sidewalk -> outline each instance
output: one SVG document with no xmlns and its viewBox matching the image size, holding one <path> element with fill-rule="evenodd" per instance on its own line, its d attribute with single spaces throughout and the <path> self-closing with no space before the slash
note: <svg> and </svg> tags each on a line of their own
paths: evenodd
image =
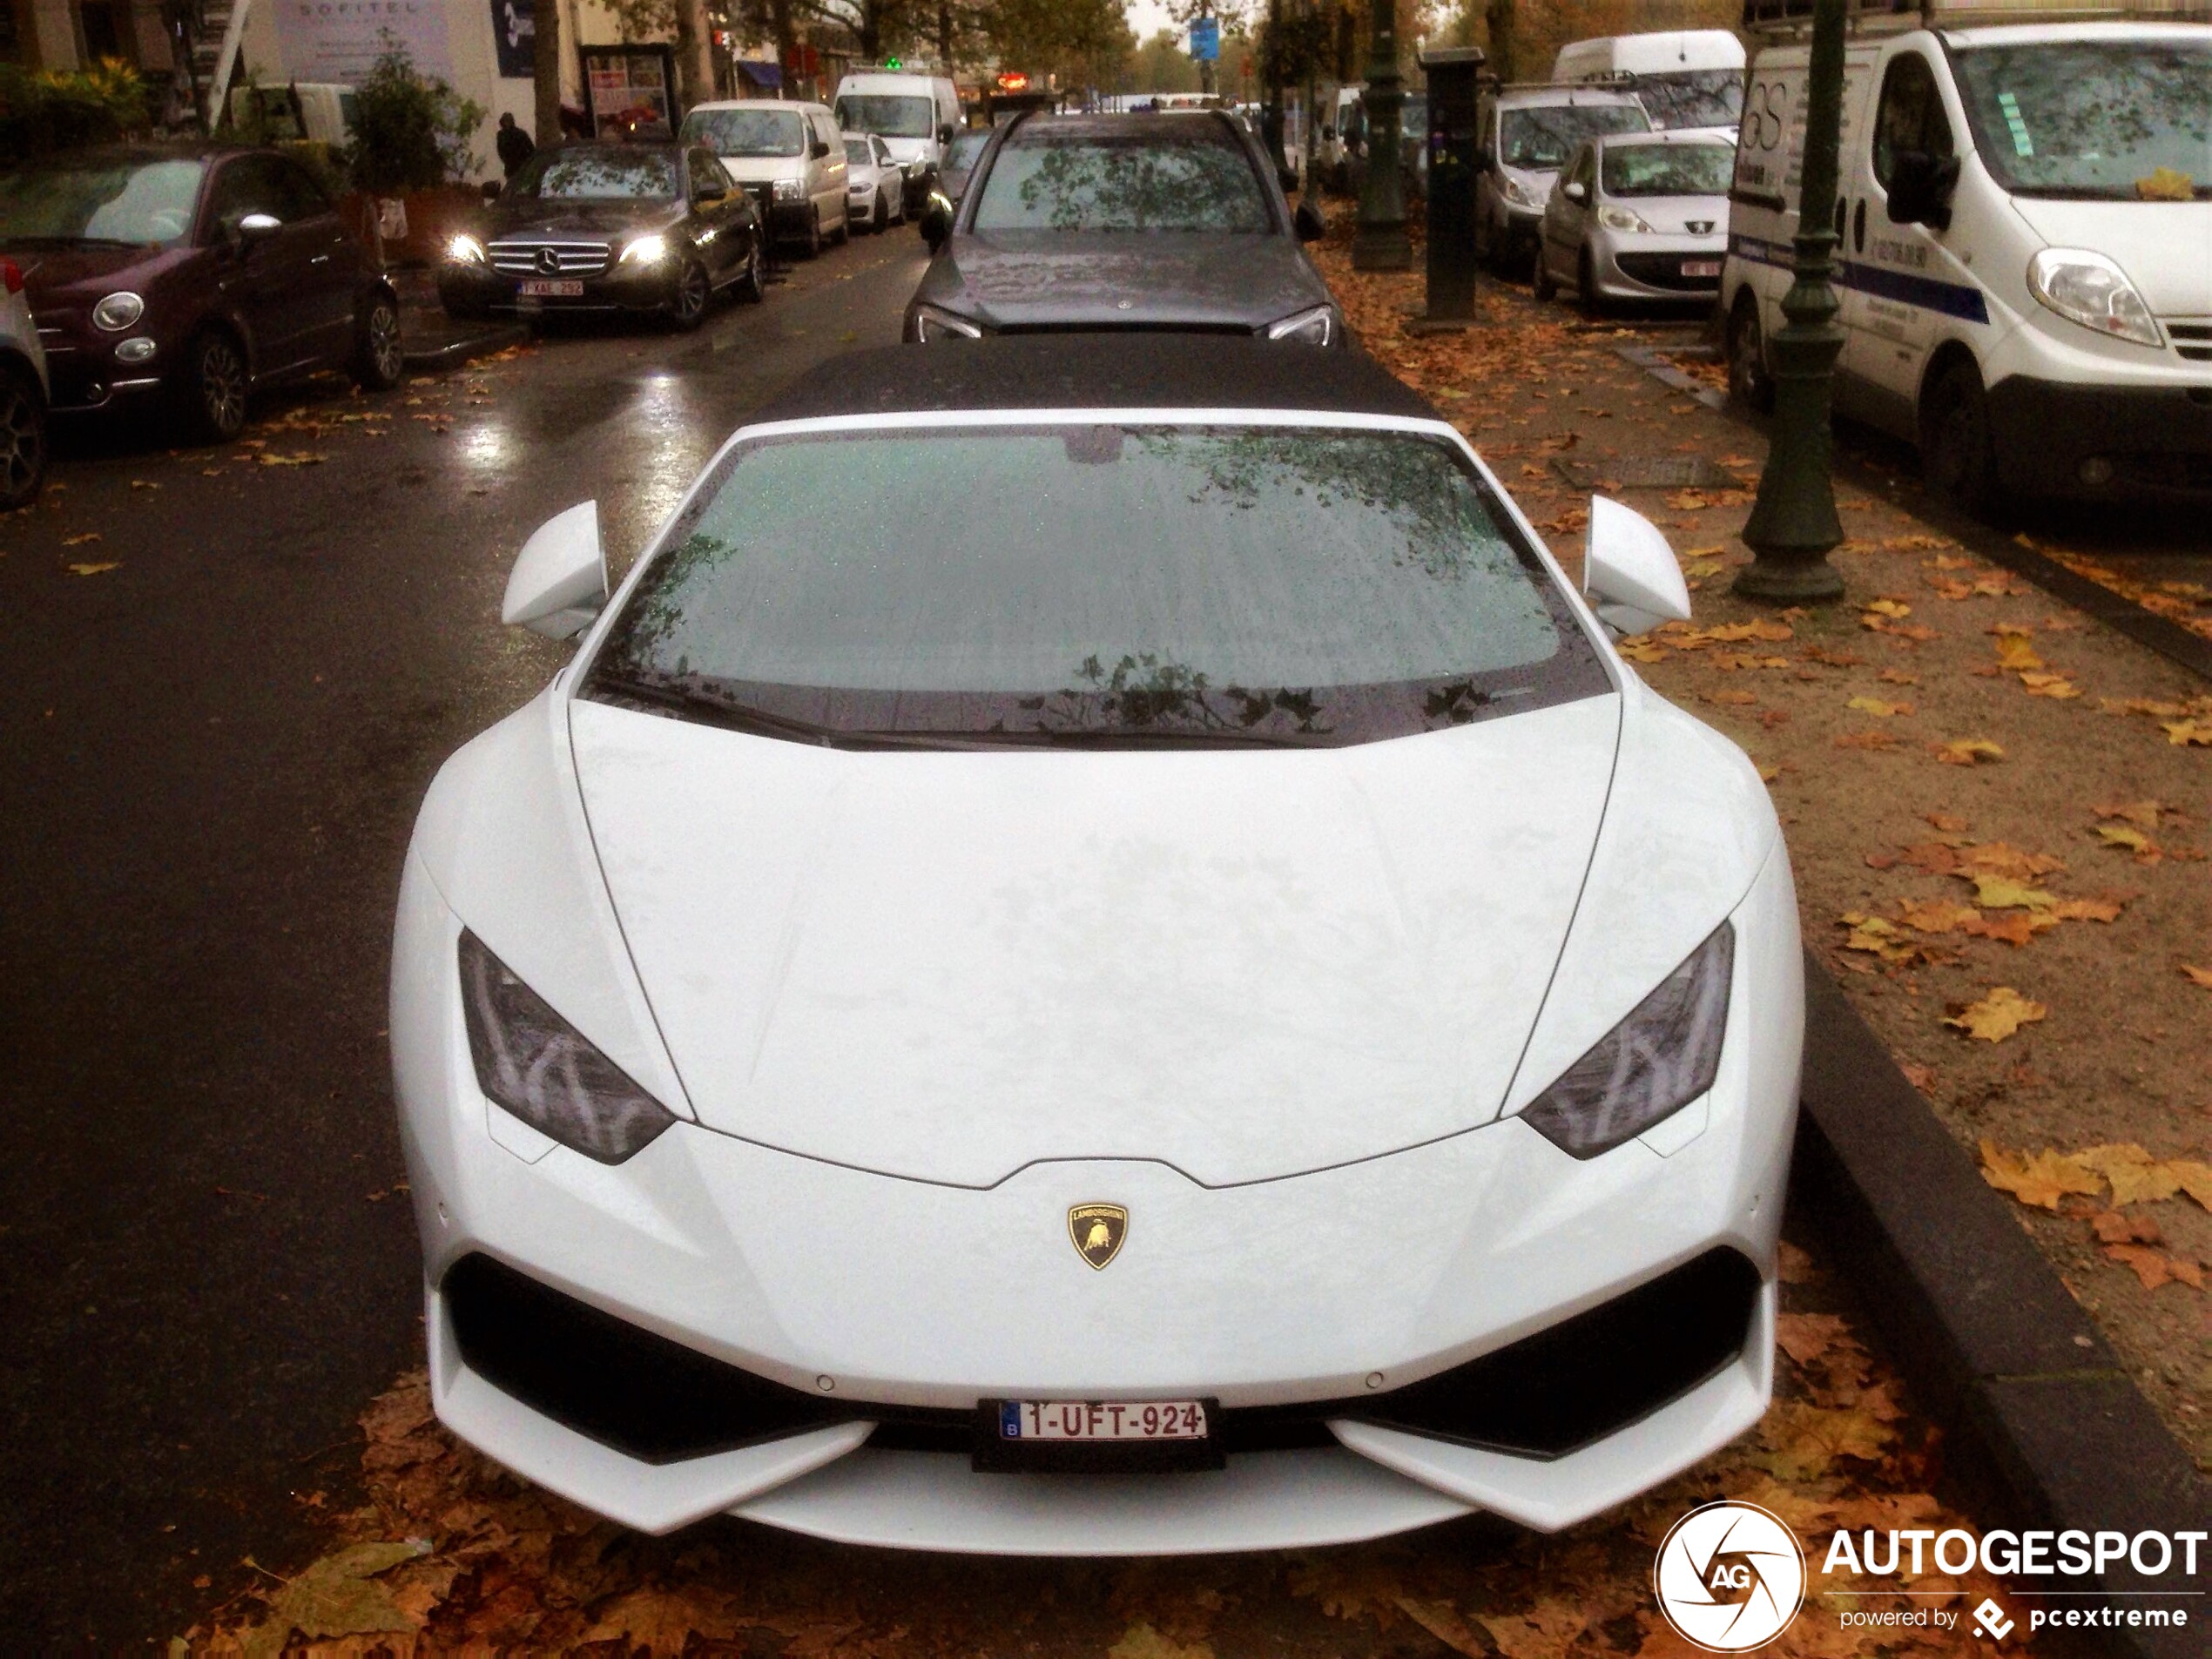
<svg viewBox="0 0 2212 1659">
<path fill-rule="evenodd" d="M 2019 1218 L 2202 1468 L 2212 1463 L 2212 1372 L 2203 1270 L 2212 1260 L 2212 1089 L 2203 1062 L 2212 1021 L 2212 697 L 2205 682 L 1968 551 L 1889 501 L 1842 490 L 1844 604 L 1777 613 L 1729 594 L 1765 447 L 1760 433 L 1687 388 L 1718 386 L 1718 367 L 1683 354 L 1671 386 L 1620 353 L 1667 343 L 1489 285 L 1483 330 L 1415 337 L 1399 325 L 1421 294 L 1420 277 L 1356 274 L 1335 238 L 1317 254 L 1360 341 L 1462 428 L 1576 575 L 1590 492 L 1615 495 L 1661 524 L 1683 559 L 1698 616 L 1627 649 L 1650 685 L 1742 743 L 1770 782 L 1795 861 L 1805 935 L 1952 1134 L 1980 1158 L 1986 1180 L 2016 1197 Z"/>
<path fill-rule="evenodd" d="M 448 317 L 440 305 L 432 273 L 421 268 L 396 268 L 387 272 L 401 298 L 402 336 L 408 368 L 417 373 L 457 364 L 528 339 L 528 329 L 518 322 L 496 320 L 463 321 Z"/>
</svg>

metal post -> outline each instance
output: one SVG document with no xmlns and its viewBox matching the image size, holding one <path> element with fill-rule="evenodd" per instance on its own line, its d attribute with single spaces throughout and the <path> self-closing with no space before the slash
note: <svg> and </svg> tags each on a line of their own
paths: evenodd
<svg viewBox="0 0 2212 1659">
<path fill-rule="evenodd" d="M 1743 539 L 1756 556 L 1732 584 L 1736 593 L 1777 603 L 1821 602 L 1842 597 L 1845 584 L 1825 556 L 1843 538 L 1832 489 L 1830 412 L 1833 368 L 1844 341 L 1835 320 L 1840 307 L 1831 282 L 1831 254 L 1838 238 L 1835 226 L 1844 47 L 1845 0 L 1815 0 L 1797 233 L 1795 239 L 1793 283 L 1780 305 L 1786 323 L 1770 343 L 1776 400 L 1769 455 Z"/>
<path fill-rule="evenodd" d="M 1406 230 L 1400 168 L 1402 85 L 1399 73 L 1393 0 L 1373 0 L 1369 67 L 1362 101 L 1366 115 L 1368 152 L 1353 250 L 1353 266 L 1359 270 L 1403 271 L 1411 267 L 1411 250 Z"/>
<path fill-rule="evenodd" d="M 1426 230 L 1426 308 L 1424 317 L 1406 326 L 1418 333 L 1462 328 L 1475 320 L 1476 263 L 1474 242 L 1478 75 L 1486 59 L 1481 48 L 1432 49 L 1420 55 L 1428 90 L 1429 127 L 1424 137 L 1429 160 Z"/>
</svg>

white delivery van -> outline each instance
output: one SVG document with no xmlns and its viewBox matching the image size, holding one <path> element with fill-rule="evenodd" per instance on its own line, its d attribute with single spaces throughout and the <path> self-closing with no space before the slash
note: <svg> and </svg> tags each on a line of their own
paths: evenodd
<svg viewBox="0 0 2212 1659">
<path fill-rule="evenodd" d="M 843 76 L 833 100 L 838 122 L 844 132 L 880 135 L 905 172 L 906 212 L 916 212 L 934 183 L 953 137 L 964 123 L 955 84 L 948 77 L 894 71 L 864 71 Z"/>
<path fill-rule="evenodd" d="M 1964 507 L 1987 513 L 2020 496 L 2212 498 L 2212 26 L 2179 23 L 2065 22 L 1914 29 L 1848 43 L 1842 121 L 1835 273 L 1844 342 L 1834 381 L 1837 408 L 1918 442 L 1929 485 Z M 1783 324 L 1778 304 L 1790 286 L 1804 132 L 1807 47 L 1795 43 L 1759 51 L 1753 64 L 1731 193 L 1730 233 L 1720 298 L 1732 388 L 1756 403 L 1770 394 L 1766 342 Z"/>
<path fill-rule="evenodd" d="M 806 258 L 819 254 L 826 239 L 843 243 L 849 236 L 848 165 L 841 130 L 826 105 L 792 101 L 758 99 L 700 103 L 685 114 L 679 138 L 712 149 L 725 168 L 753 200 L 772 236 L 779 242 L 796 242 Z"/>
<path fill-rule="evenodd" d="M 1656 128 L 1662 130 L 1723 129 L 1733 139 L 1742 108 L 1746 52 L 1737 35 L 1727 29 L 1642 32 L 1571 42 L 1556 54 L 1552 78 L 1555 82 L 1615 81 L 1627 83 L 1644 104 Z"/>
</svg>

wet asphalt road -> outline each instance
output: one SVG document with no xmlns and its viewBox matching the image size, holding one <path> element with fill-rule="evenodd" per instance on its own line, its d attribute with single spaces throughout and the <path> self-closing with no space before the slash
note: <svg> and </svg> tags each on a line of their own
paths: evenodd
<svg viewBox="0 0 2212 1659">
<path fill-rule="evenodd" d="M 257 409 L 261 452 L 166 451 L 158 428 L 64 435 L 51 504 L 0 520 L 0 746 L 10 780 L 0 833 L 0 1042 L 9 1138 L 0 1183 L 0 1646 L 123 1649 L 174 1632 L 245 1576 L 242 1556 L 291 1566 L 308 1541 L 304 1501 L 342 1503 L 361 1405 L 419 1358 L 420 1274 L 389 1101 L 384 1004 L 392 898 L 415 808 L 442 758 L 541 687 L 564 651 L 497 624 L 507 564 L 529 528 L 595 494 L 613 556 L 624 567 L 705 458 L 761 398 L 841 349 L 892 341 L 924 260 L 919 238 L 904 229 L 825 254 L 754 307 L 723 307 L 691 337 L 644 327 L 557 334 L 533 356 L 364 401 L 328 387 L 273 398 Z M 311 414 L 388 411 L 392 435 L 269 429 Z M 320 452 L 320 465 L 258 465 L 252 457 Z"/>
</svg>

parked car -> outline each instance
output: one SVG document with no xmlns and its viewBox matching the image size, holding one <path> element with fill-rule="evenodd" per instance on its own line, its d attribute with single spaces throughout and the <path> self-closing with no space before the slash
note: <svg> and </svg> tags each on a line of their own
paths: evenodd
<svg viewBox="0 0 2212 1659">
<path fill-rule="evenodd" d="M 957 204 L 964 193 L 974 165 L 992 134 L 988 130 L 962 130 L 956 133 L 947 149 L 939 172 L 937 189 L 949 203 Z"/>
<path fill-rule="evenodd" d="M 1474 241 L 1478 255 L 1500 272 L 1516 273 L 1531 267 L 1539 242 L 1541 217 L 1560 171 L 1582 139 L 1603 133 L 1651 131 L 1652 122 L 1642 105 L 1629 92 L 1594 86 L 1576 87 L 1545 85 L 1510 85 L 1485 92 L 1478 105 Z"/>
<path fill-rule="evenodd" d="M 903 211 L 915 213 L 944 171 L 946 152 L 964 123 L 955 84 L 948 77 L 892 71 L 862 71 L 842 77 L 834 97 L 835 118 L 843 133 L 871 133 L 882 138 L 902 170 L 907 194 Z"/>
<path fill-rule="evenodd" d="M 1305 203 L 1294 215 L 1258 142 L 1235 115 L 1211 111 L 1116 115 L 1020 114 L 997 131 L 957 208 L 934 196 L 921 222 L 934 254 L 907 309 L 904 338 L 921 341 L 1044 329 L 1173 329 L 1244 333 L 1325 347 L 1345 343 L 1342 315 L 1301 243 L 1324 233 L 1318 210 Z"/>
<path fill-rule="evenodd" d="M 726 1513 L 833 1541 L 909 1548 L 1088 1556 L 1300 1548 L 1377 1537 L 1474 1512 L 1553 1532 L 1633 1500 L 1758 1423 L 1773 1388 L 1778 1244 L 1803 1049 L 1804 962 L 1787 847 L 1758 772 L 1736 744 L 1646 688 L 1608 638 L 1690 614 L 1684 579 L 1660 530 L 1615 501 L 1592 502 L 1581 594 L 1464 437 L 1363 353 L 1288 352 L 1244 338 L 1064 336 L 867 352 L 819 366 L 719 450 L 610 599 L 597 503 L 571 507 L 524 543 L 502 615 L 578 645 L 544 691 L 448 759 L 422 803 L 397 900 L 388 1024 L 401 1141 L 423 1258 L 431 1406 L 453 1433 L 531 1482 L 649 1534 Z"/>
<path fill-rule="evenodd" d="M 685 142 L 705 145 L 717 155 L 730 175 L 751 194 L 773 239 L 798 244 L 807 258 L 818 256 L 826 239 L 842 243 L 849 234 L 846 157 L 842 135 L 831 111 L 823 105 L 774 100 L 742 100 L 696 105 L 685 118 L 680 135 Z"/>
<path fill-rule="evenodd" d="M 243 428 L 250 394 L 273 381 L 341 368 L 370 389 L 395 385 L 404 368 L 398 297 L 371 254 L 307 172 L 274 150 L 146 146 L 89 150 L 0 169 L 0 252 L 17 263 L 46 352 L 55 412 L 138 408 L 166 398 L 183 428 L 202 439 L 229 439 Z"/>
<path fill-rule="evenodd" d="M 1562 284 L 1572 283 L 1584 305 L 1594 311 L 1608 300 L 1711 300 L 1717 295 L 1729 237 L 1729 190 L 1735 161 L 1734 146 L 1713 138 L 1663 132 L 1586 138 L 1560 175 L 1544 213 L 1534 281 L 1536 297 L 1548 300 Z"/>
<path fill-rule="evenodd" d="M 2013 497 L 2212 499 L 2212 184 L 2204 112 L 2212 76 L 2212 27 L 2186 23 L 2054 22 L 1940 32 L 1915 30 L 1849 45 L 1838 212 L 1842 346 L 1833 388 L 1837 408 L 1918 444 L 1930 486 L 1968 510 L 1995 512 Z M 1787 131 L 1804 97 L 1808 57 L 1803 45 L 1777 44 L 1757 54 L 1737 158 L 1730 248 L 1722 295 L 1732 386 L 1755 403 L 1771 392 L 1766 343 L 1781 326 L 1799 185 Z"/>
<path fill-rule="evenodd" d="M 20 266 L 11 258 L 0 257 L 0 509 L 13 509 L 28 504 L 37 496 L 44 477 L 47 457 L 48 380 L 44 353 L 24 292 L 26 284 Z"/>
<path fill-rule="evenodd" d="M 905 172 L 880 138 L 873 134 L 848 135 L 843 139 L 847 159 L 847 215 L 857 229 L 879 232 L 906 219 Z"/>
<path fill-rule="evenodd" d="M 441 302 L 453 316 L 475 317 L 502 312 L 536 314 L 624 312 L 661 314 L 680 329 L 697 327 L 717 293 L 729 289 L 754 302 L 765 293 L 759 215 L 711 152 L 698 145 L 624 140 L 572 144 L 538 152 L 504 187 L 487 185 L 491 199 L 478 222 L 452 238 L 436 277 Z"/>
<path fill-rule="evenodd" d="M 1656 30 L 1576 41 L 1561 47 L 1554 63 L 1553 79 L 1556 83 L 1603 82 L 1635 93 L 1658 129 L 1723 131 L 1733 143 L 1743 105 L 1746 55 L 1743 44 L 1732 30 Z"/>
</svg>

